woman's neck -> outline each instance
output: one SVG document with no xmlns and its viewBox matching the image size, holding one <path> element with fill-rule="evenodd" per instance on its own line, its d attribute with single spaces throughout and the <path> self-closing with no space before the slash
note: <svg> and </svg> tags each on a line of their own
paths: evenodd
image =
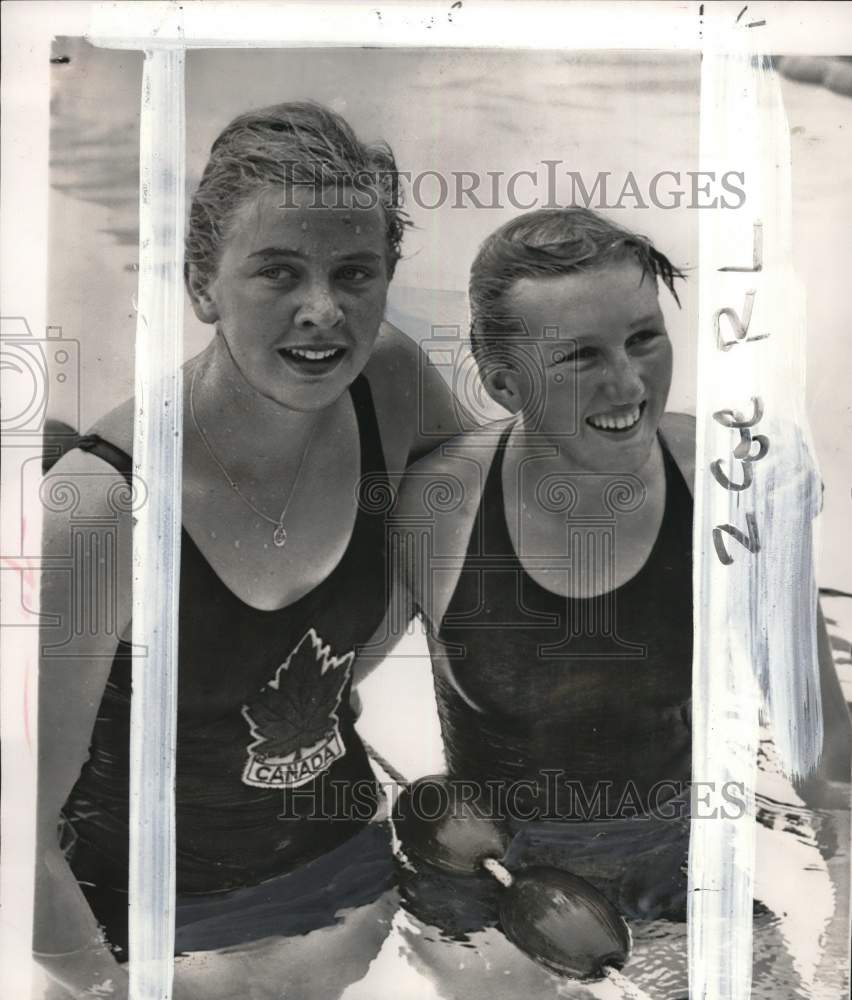
<svg viewBox="0 0 852 1000">
<path fill-rule="evenodd" d="M 522 413 L 513 424 L 508 444 L 523 457 L 540 456 L 543 468 L 548 473 L 559 473 L 570 475 L 600 476 L 618 474 L 633 475 L 642 479 L 646 476 L 655 477 L 659 466 L 659 449 L 656 443 L 651 448 L 643 464 L 637 469 L 614 470 L 606 472 L 585 468 L 579 465 L 570 453 L 570 445 L 566 448 L 562 440 L 558 435 L 552 436 L 543 431 L 531 430 L 525 422 Z"/>
<path fill-rule="evenodd" d="M 337 404 L 325 410 L 304 412 L 291 409 L 261 394 L 247 380 L 234 361 L 221 337 L 217 335 L 207 349 L 187 365 L 187 413 L 193 429 L 228 467 L 233 475 L 245 470 L 256 475 L 302 454 L 309 440 L 319 433 L 321 424 L 328 424 L 329 410 L 334 409 Z"/>
<path fill-rule="evenodd" d="M 599 505 L 606 482 L 623 477 L 643 493 L 649 493 L 664 480 L 664 464 L 659 443 L 655 442 L 643 464 L 637 469 L 603 471 L 581 468 L 559 437 L 553 437 L 541 431 L 529 429 L 521 415 L 513 426 L 508 442 L 507 452 L 504 462 L 505 480 L 521 484 L 523 495 L 519 500 L 525 509 L 538 510 L 542 501 L 538 491 L 546 479 L 557 483 L 560 476 L 570 480 L 577 511 L 592 509 Z"/>
</svg>

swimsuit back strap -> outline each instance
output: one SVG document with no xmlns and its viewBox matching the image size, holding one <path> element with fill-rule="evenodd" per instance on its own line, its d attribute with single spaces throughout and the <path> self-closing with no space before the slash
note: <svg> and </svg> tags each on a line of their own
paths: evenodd
<svg viewBox="0 0 852 1000">
<path fill-rule="evenodd" d="M 128 484 L 132 485 L 133 469 L 133 464 L 131 456 L 121 449 L 96 434 L 88 434 L 79 438 L 75 446 L 97 457 L 115 469 L 127 480 Z"/>
</svg>

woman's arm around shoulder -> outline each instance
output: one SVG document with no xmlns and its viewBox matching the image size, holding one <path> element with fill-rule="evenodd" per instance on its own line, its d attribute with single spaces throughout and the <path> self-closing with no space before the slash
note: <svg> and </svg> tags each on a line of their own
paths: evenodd
<svg viewBox="0 0 852 1000">
<path fill-rule="evenodd" d="M 470 417 L 445 380 L 416 342 L 390 323 L 384 322 L 371 357 L 365 371 L 373 391 L 389 459 L 402 455 L 402 467 L 409 465 L 459 434 L 476 426 L 476 421 Z"/>
<path fill-rule="evenodd" d="M 452 439 L 414 463 L 403 476 L 395 505 L 389 516 L 389 557 L 390 595 L 388 611 L 384 622 L 359 656 L 354 673 L 356 684 L 368 675 L 402 638 L 408 624 L 415 615 L 421 615 L 428 628 L 433 630 L 439 627 L 460 574 L 486 476 L 503 422 L 478 429 Z"/>
<path fill-rule="evenodd" d="M 439 627 L 461 572 L 483 490 L 500 435 L 508 421 L 498 421 L 455 437 L 412 465 L 403 479 L 394 513 L 394 528 L 398 535 L 405 538 L 411 554 L 404 567 L 406 583 L 412 594 L 415 604 L 431 628 Z"/>
</svg>

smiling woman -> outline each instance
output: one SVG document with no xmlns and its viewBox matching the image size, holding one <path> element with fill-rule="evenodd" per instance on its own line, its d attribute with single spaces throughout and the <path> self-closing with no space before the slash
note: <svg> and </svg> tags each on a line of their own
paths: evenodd
<svg viewBox="0 0 852 1000">
<path fill-rule="evenodd" d="M 296 188 L 287 207 L 281 209 L 281 189 L 270 184 L 239 208 L 232 221 L 230 237 L 221 255 L 215 278 L 207 282 L 196 264 L 188 264 L 188 284 L 197 316 L 204 322 L 216 324 L 220 344 L 232 365 L 264 396 L 294 409 L 310 412 L 328 406 L 366 365 L 379 333 L 392 267 L 386 250 L 382 208 L 360 208 L 355 190 L 345 189 L 340 204 L 332 207 L 317 204 L 313 190 Z"/>
<path fill-rule="evenodd" d="M 415 596 L 432 628 L 431 649 L 450 774 L 482 783 L 496 779 L 505 794 L 516 779 L 526 783 L 520 812 L 539 811 L 554 818 L 579 816 L 573 794 L 579 782 L 591 803 L 607 788 L 604 820 L 626 794 L 645 812 L 660 794 L 664 799 L 689 778 L 689 693 L 691 678 L 691 420 L 664 413 L 672 374 L 672 351 L 658 300 L 657 275 L 671 290 L 679 271 L 645 240 L 583 208 L 529 212 L 487 238 L 471 271 L 472 341 L 484 383 L 494 400 L 515 415 L 504 427 L 483 428 L 463 437 L 450 455 L 429 456 L 416 466 L 416 474 L 455 475 L 466 485 L 464 511 L 452 526 L 439 518 L 435 548 L 456 557 L 457 569 Z M 402 516 L 422 495 L 414 477 L 401 493 Z"/>
<path fill-rule="evenodd" d="M 582 207 L 523 214 L 486 238 L 471 269 L 472 344 L 486 390 L 513 417 L 468 433 L 411 468 L 400 492 L 398 515 L 401 570 L 426 626 L 449 780 L 464 788 L 469 810 L 488 820 L 489 840 L 510 843 L 502 864 L 538 885 L 512 927 L 511 939 L 546 966 L 551 960 L 542 945 L 545 927 L 562 928 L 544 869 L 561 869 L 588 881 L 637 929 L 685 921 L 690 818 L 701 815 L 691 791 L 693 418 L 665 411 L 672 373 L 672 350 L 658 300 L 658 279 L 672 292 L 681 272 L 647 240 Z M 407 943 L 434 977 L 459 958 L 484 994 L 500 996 L 512 960 L 500 958 L 485 930 L 506 920 L 494 884 L 483 874 L 454 875 L 468 848 L 464 842 L 453 859 L 449 832 L 430 858 L 416 848 L 425 838 L 410 820 L 398 827 L 407 864 L 402 889 L 416 925 Z M 832 707 L 838 692 L 830 657 L 823 649 L 820 666 L 828 735 L 820 778 L 848 780 L 849 722 Z M 470 934 L 477 947 L 453 953 L 422 925 L 438 925 L 453 941 Z M 433 828 L 451 830 L 452 813 L 428 816 Z M 563 961 L 570 959 L 572 942 L 563 932 L 557 944 Z M 729 788 L 732 816 L 745 806 Z"/>
<path fill-rule="evenodd" d="M 198 318 L 216 329 L 208 348 L 184 366 L 185 408 L 180 599 L 177 776 L 177 952 L 199 954 L 272 937 L 307 995 L 335 996 L 366 970 L 385 933 L 391 872 L 388 829 L 378 818 L 383 804 L 349 707 L 355 647 L 369 639 L 387 606 L 384 511 L 359 503 L 362 481 L 387 496 L 407 464 L 454 432 L 456 409 L 439 375 L 420 371 L 417 347 L 384 321 L 385 302 L 406 221 L 394 192 L 395 161 L 387 146 L 362 144 L 341 117 L 312 104 L 279 105 L 238 117 L 217 139 L 192 207 L 187 242 L 186 285 Z M 62 995 L 87 996 L 110 981 L 113 997 L 127 996 L 127 914 L 129 721 L 131 657 L 131 515 L 123 508 L 116 531 L 115 631 L 66 636 L 63 655 L 46 658 L 40 673 L 41 761 L 35 951 Z M 132 399 L 103 418 L 51 472 L 79 492 L 80 506 L 95 518 L 111 514 L 115 487 L 133 489 L 131 449 L 134 406 Z M 42 611 L 66 623 L 75 597 L 67 574 L 44 572 Z M 70 527 L 66 508 L 45 516 L 44 554 L 64 553 Z M 75 579 L 94 579 L 101 554 L 76 551 Z M 343 908 L 358 912 L 358 934 L 336 917 Z M 57 634 L 48 627 L 46 645 L 56 646 Z M 178 972 L 177 996 L 188 991 Z"/>
<path fill-rule="evenodd" d="M 644 280 L 644 271 L 637 262 L 628 258 L 598 271 L 519 279 L 506 297 L 506 307 L 522 319 L 527 331 L 539 344 L 543 363 L 542 380 L 534 386 L 519 384 L 518 373 L 492 377 L 493 394 L 502 396 L 510 408 L 517 408 L 516 393 L 529 399 L 536 390 L 543 396 L 537 429 L 560 437 L 563 451 L 576 470 L 612 472 L 614 460 L 623 471 L 636 471 L 648 457 L 669 390 L 672 371 L 672 352 L 653 282 Z M 554 332 L 548 343 L 540 340 L 540 331 Z M 559 323 L 559 319 L 570 315 L 570 327 Z"/>
</svg>

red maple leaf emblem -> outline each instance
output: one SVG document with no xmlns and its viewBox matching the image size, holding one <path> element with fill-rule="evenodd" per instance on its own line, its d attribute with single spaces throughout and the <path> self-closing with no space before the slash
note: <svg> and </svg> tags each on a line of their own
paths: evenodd
<svg viewBox="0 0 852 1000">
<path fill-rule="evenodd" d="M 341 657 L 332 656 L 330 650 L 311 627 L 252 703 L 243 706 L 242 713 L 249 725 L 254 742 L 248 747 L 249 751 L 258 751 L 268 757 L 278 758 L 313 747 L 338 725 L 336 713 L 354 656 L 352 651 Z"/>
</svg>

